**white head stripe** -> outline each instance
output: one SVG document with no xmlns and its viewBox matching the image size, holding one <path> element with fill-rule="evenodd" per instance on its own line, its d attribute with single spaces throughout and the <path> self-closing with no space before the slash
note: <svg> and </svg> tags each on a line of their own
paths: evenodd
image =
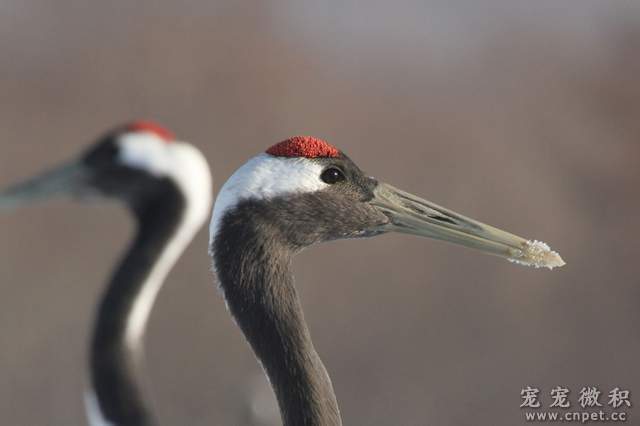
<svg viewBox="0 0 640 426">
<path fill-rule="evenodd" d="M 323 169 L 322 165 L 306 158 L 300 158 L 276 157 L 263 153 L 251 159 L 237 170 L 225 183 L 220 190 L 216 200 L 210 225 L 210 246 L 214 239 L 223 216 L 233 207 L 243 200 L 252 198 L 261 199 L 267 199 L 286 194 L 317 191 L 329 186 L 319 178 Z"/>
<path fill-rule="evenodd" d="M 113 424 L 105 419 L 100 408 L 95 394 L 92 389 L 84 392 L 84 398 L 85 408 L 87 415 L 87 419 L 90 426 L 114 426 Z"/>
<path fill-rule="evenodd" d="M 211 190 L 212 184 L 210 171 L 206 160 L 199 150 L 187 143 L 177 142 L 168 143 L 152 133 L 137 132 L 123 135 L 119 141 L 119 159 L 122 164 L 146 171 L 156 176 L 166 176 L 178 185 L 186 200 L 185 211 L 177 232 L 165 248 L 158 261 L 151 272 L 132 310 L 131 315 L 127 322 L 126 340 L 129 345 L 138 345 L 157 294 L 171 268 L 209 215 L 212 197 Z"/>
<path fill-rule="evenodd" d="M 119 149 L 118 153 L 120 162 L 128 166 L 144 170 L 156 176 L 170 175 L 173 169 L 175 169 L 172 148 L 176 144 L 173 142 L 166 142 L 158 136 L 152 133 L 146 132 L 133 132 L 123 134 L 118 140 Z"/>
</svg>

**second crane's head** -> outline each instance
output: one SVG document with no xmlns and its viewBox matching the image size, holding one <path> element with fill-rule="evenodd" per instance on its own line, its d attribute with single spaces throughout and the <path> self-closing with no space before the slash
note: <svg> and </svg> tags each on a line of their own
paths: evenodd
<svg viewBox="0 0 640 426">
<path fill-rule="evenodd" d="M 526 264 L 551 267 L 563 264 L 562 260 L 544 244 L 530 241 L 466 217 L 366 175 L 349 157 L 325 141 L 307 136 L 296 136 L 276 144 L 243 165 L 223 185 L 216 200 L 210 228 L 210 244 L 213 252 L 241 238 L 261 238 L 295 252 L 307 246 L 320 242 L 346 238 L 368 237 L 388 232 L 399 232 L 444 240 L 470 247 Z"/>
<path fill-rule="evenodd" d="M 96 143 L 77 159 L 12 187 L 0 194 L 0 207 L 13 207 L 32 201 L 62 194 L 69 194 L 83 200 L 99 197 L 115 198 L 125 202 L 138 216 L 150 209 L 163 210 L 157 203 L 162 200 L 168 205 L 172 196 L 182 207 L 190 207 L 194 204 L 201 204 L 199 215 L 206 214 L 210 202 L 211 180 L 209 169 L 204 156 L 192 145 L 177 141 L 171 132 L 155 123 L 146 121 L 135 121 L 110 130 L 99 138 Z"/>
</svg>

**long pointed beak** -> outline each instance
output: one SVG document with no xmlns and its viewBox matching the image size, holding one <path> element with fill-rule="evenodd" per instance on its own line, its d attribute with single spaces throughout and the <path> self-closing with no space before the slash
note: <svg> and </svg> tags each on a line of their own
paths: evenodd
<svg viewBox="0 0 640 426">
<path fill-rule="evenodd" d="M 480 250 L 484 252 L 502 257 L 514 262 L 531 266 L 552 268 L 563 266 L 565 263 L 559 255 L 542 242 L 528 240 L 469 218 L 411 194 L 384 183 L 380 183 L 375 190 L 372 205 L 379 209 L 390 219 L 390 223 L 384 225 L 382 230 L 411 234 L 447 241 Z"/>
<path fill-rule="evenodd" d="M 64 165 L 35 177 L 14 185 L 3 191 L 0 191 L 0 209 L 9 209 L 16 208 L 28 203 L 49 198 L 54 196 L 66 194 L 72 194 L 84 187 L 89 176 L 88 169 L 79 162 L 73 162 Z"/>
</svg>

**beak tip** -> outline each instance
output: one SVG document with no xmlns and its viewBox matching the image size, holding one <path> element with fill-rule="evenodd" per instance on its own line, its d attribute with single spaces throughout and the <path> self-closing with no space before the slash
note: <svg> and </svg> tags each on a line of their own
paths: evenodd
<svg viewBox="0 0 640 426">
<path fill-rule="evenodd" d="M 544 265 L 547 269 L 552 270 L 557 267 L 561 267 L 567 264 L 557 252 L 551 251 L 547 261 L 545 265 Z"/>
<path fill-rule="evenodd" d="M 566 263 L 558 253 L 551 250 L 547 244 L 541 241 L 534 240 L 532 241 L 527 241 L 523 249 L 518 251 L 514 256 L 509 258 L 509 261 L 520 264 L 537 268 L 545 267 L 551 270 L 555 268 L 564 266 Z"/>
</svg>

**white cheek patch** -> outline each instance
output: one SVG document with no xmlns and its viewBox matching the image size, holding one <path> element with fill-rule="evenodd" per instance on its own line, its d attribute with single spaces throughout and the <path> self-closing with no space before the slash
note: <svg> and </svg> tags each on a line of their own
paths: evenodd
<svg viewBox="0 0 640 426">
<path fill-rule="evenodd" d="M 323 169 L 322 165 L 305 158 L 277 157 L 264 153 L 251 159 L 237 170 L 226 182 L 220 190 L 216 200 L 210 225 L 210 247 L 214 239 L 221 221 L 225 214 L 242 200 L 251 199 L 268 199 L 283 195 L 290 194 L 319 191 L 329 186 L 319 178 Z"/>
</svg>

